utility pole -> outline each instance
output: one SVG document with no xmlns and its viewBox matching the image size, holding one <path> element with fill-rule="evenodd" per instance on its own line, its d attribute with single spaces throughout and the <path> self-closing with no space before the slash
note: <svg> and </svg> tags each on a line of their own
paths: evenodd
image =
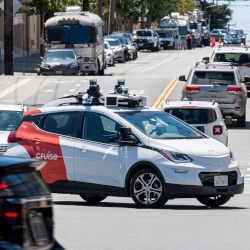
<svg viewBox="0 0 250 250">
<path fill-rule="evenodd" d="M 103 0 L 98 0 L 98 15 L 102 18 L 103 15 L 102 14 L 103 5 L 102 7 L 103 4 Z"/>
<path fill-rule="evenodd" d="M 83 11 L 89 11 L 89 0 L 83 0 L 83 5 L 82 3 Z"/>
<path fill-rule="evenodd" d="M 108 34 L 111 34 L 114 30 L 114 24 L 115 26 L 114 20 L 115 4 L 115 0 L 110 0 L 109 13 L 109 23 L 108 30 Z"/>
<path fill-rule="evenodd" d="M 13 0 L 4 0 L 4 69 L 5 75 L 12 75 L 14 74 L 13 63 Z"/>
</svg>

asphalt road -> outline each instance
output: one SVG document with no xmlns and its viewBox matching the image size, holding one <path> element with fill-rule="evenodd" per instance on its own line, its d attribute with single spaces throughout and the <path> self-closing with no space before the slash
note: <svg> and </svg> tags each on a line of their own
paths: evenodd
<svg viewBox="0 0 250 250">
<path fill-rule="evenodd" d="M 226 205 L 218 209 L 207 209 L 194 199 L 182 199 L 170 200 L 163 209 L 136 209 L 131 199 L 127 198 L 108 198 L 103 202 L 95 206 L 87 205 L 78 195 L 68 195 L 54 194 L 55 208 L 56 238 L 66 249 L 77 250 L 180 250 L 250 250 L 250 244 L 250 156 L 249 152 L 250 144 L 249 136 L 250 124 L 250 104 L 248 104 L 247 113 L 247 128 L 243 129 L 230 128 L 229 145 L 240 164 L 241 169 L 246 177 L 246 185 L 244 194 L 232 198 Z M 117 79 L 126 79 L 129 89 L 142 90 L 148 97 L 148 104 L 153 105 L 168 83 L 174 78 L 182 74 L 186 74 L 194 62 L 209 54 L 210 48 L 200 48 L 193 51 L 162 51 L 158 53 L 140 53 L 138 60 L 124 64 L 118 64 L 113 68 L 108 68 L 105 77 L 97 77 L 104 93 L 112 89 Z M 75 92 L 85 90 L 88 83 L 88 77 L 33 77 L 0 77 L 0 101 L 5 102 L 21 102 L 33 105 L 42 104 L 56 97 L 71 94 Z M 168 99 L 180 99 L 182 84 L 178 84 Z"/>
</svg>

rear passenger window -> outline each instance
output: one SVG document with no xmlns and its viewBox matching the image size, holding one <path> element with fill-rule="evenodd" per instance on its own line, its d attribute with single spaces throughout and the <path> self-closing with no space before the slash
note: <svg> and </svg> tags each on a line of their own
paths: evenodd
<svg viewBox="0 0 250 250">
<path fill-rule="evenodd" d="M 78 112 L 69 112 L 65 113 L 62 113 L 50 114 L 44 119 L 43 124 L 43 130 L 47 131 L 48 132 L 54 133 L 62 135 L 74 137 L 78 137 L 79 128 L 80 120 L 80 113 Z"/>
</svg>

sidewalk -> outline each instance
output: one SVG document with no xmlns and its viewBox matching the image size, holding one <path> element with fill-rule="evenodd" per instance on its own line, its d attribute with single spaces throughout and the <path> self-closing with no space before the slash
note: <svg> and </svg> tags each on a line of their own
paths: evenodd
<svg viewBox="0 0 250 250">
<path fill-rule="evenodd" d="M 40 62 L 40 54 L 34 54 L 32 55 L 23 57 L 15 58 L 14 59 L 14 72 L 17 73 L 37 73 L 37 69 L 39 68 Z M 3 74 L 4 74 L 4 65 L 3 58 L 0 58 L 0 75 Z"/>
</svg>

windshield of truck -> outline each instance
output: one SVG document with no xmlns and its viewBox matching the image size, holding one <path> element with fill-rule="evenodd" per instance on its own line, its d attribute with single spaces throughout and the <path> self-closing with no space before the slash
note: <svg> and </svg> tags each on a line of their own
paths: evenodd
<svg viewBox="0 0 250 250">
<path fill-rule="evenodd" d="M 249 64 L 250 62 L 250 58 L 249 54 L 245 53 L 216 53 L 214 58 L 214 62 L 222 62 L 235 63 L 240 65 Z"/>
<path fill-rule="evenodd" d="M 46 52 L 45 57 L 44 56 L 46 62 L 47 61 L 53 61 L 70 60 L 75 59 L 75 55 L 74 55 L 73 51 L 66 51 L 60 50 L 62 51 L 50 51 Z"/>
<path fill-rule="evenodd" d="M 216 121 L 217 118 L 216 113 L 214 109 L 200 108 L 166 108 L 165 111 L 170 114 L 190 124 L 205 124 L 210 123 Z"/>
<path fill-rule="evenodd" d="M 92 27 L 86 26 L 75 25 L 73 26 L 69 25 L 65 25 L 63 26 L 59 26 L 51 27 L 47 28 L 46 37 L 47 35 L 46 39 L 48 43 L 61 44 L 82 44 L 91 43 L 95 42 L 95 31 Z"/>
<path fill-rule="evenodd" d="M 210 85 L 218 84 L 219 85 L 234 85 L 236 84 L 234 74 L 234 72 L 207 72 L 195 71 L 193 75 L 192 84 L 196 84 L 201 85 L 201 84 Z"/>
<path fill-rule="evenodd" d="M 190 23 L 190 27 L 191 31 L 193 29 L 198 29 L 198 27 L 197 23 Z"/>
<path fill-rule="evenodd" d="M 143 133 L 148 136 L 154 139 L 193 139 L 204 138 L 204 136 L 190 126 L 187 125 L 164 112 L 156 111 L 136 111 L 134 112 L 123 112 L 119 113 L 119 115 L 137 128 Z"/>
<path fill-rule="evenodd" d="M 137 31 L 136 34 L 138 36 L 152 36 L 152 35 L 151 31 L 147 31 L 141 30 L 143 31 Z"/>
</svg>

